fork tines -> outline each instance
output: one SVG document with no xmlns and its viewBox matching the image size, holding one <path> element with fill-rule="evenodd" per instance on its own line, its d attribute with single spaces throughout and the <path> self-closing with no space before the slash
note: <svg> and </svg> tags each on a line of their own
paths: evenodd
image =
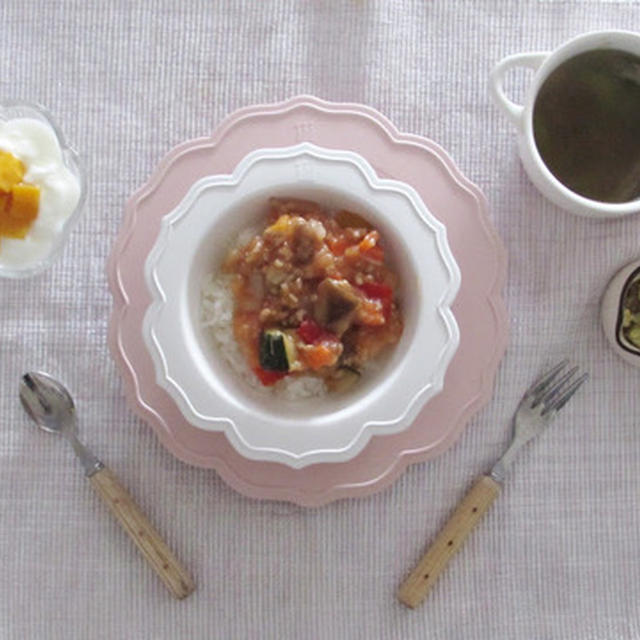
<svg viewBox="0 0 640 640">
<path fill-rule="evenodd" d="M 547 413 L 560 410 L 576 392 L 579 388 L 588 378 L 589 374 L 585 372 L 577 378 L 574 376 L 579 372 L 579 367 L 575 366 L 558 378 L 560 374 L 568 365 L 568 360 L 563 360 L 542 376 L 531 388 L 527 394 L 533 401 L 532 406 L 543 404 L 543 413 Z"/>
</svg>

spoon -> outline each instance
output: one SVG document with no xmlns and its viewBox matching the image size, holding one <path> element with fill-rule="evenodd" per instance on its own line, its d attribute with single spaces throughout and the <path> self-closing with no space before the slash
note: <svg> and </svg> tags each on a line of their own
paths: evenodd
<svg viewBox="0 0 640 640">
<path fill-rule="evenodd" d="M 28 372 L 21 377 L 19 398 L 27 413 L 38 426 L 45 431 L 62 435 L 71 445 L 84 468 L 85 474 L 100 497 L 135 543 L 140 551 L 173 595 L 179 599 L 185 598 L 196 589 L 192 579 L 136 504 L 128 492 L 109 468 L 105 465 L 78 440 L 75 405 L 70 394 L 62 384 L 47 374 L 40 372 Z"/>
</svg>

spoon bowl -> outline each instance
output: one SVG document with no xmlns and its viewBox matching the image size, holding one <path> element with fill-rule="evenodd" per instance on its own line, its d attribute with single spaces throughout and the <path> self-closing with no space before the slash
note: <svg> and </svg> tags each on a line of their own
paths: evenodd
<svg viewBox="0 0 640 640">
<path fill-rule="evenodd" d="M 23 375 L 20 382 L 19 398 L 26 412 L 41 429 L 50 433 L 60 433 L 64 435 L 75 435 L 77 428 L 75 405 L 69 392 L 62 384 L 47 374 L 40 372 L 30 372 Z"/>
</svg>

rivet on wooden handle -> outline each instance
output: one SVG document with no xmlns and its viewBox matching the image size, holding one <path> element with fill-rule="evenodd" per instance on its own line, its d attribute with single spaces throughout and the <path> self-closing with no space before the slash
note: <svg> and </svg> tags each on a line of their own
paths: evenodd
<svg viewBox="0 0 640 640">
<path fill-rule="evenodd" d="M 475 484 L 462 500 L 450 518 L 415 568 L 401 586 L 397 594 L 400 601 L 409 607 L 414 608 L 422 602 L 427 595 L 450 560 L 460 548 L 468 536 L 496 498 L 500 490 L 500 484 L 488 476 L 482 476 Z"/>
<path fill-rule="evenodd" d="M 139 508 L 125 488 L 109 468 L 105 467 L 89 477 L 94 488 L 135 543 L 140 551 L 173 595 L 179 599 L 184 598 L 194 591 L 195 585 L 192 579 Z"/>
</svg>

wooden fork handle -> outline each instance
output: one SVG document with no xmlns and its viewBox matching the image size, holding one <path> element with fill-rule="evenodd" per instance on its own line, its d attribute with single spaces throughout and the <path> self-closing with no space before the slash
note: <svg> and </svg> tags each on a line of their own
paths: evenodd
<svg viewBox="0 0 640 640">
<path fill-rule="evenodd" d="M 193 580 L 168 547 L 125 488 L 109 468 L 103 467 L 88 478 L 91 484 L 119 522 L 132 539 L 142 554 L 172 594 L 179 599 L 184 598 L 194 591 L 195 587 Z"/>
<path fill-rule="evenodd" d="M 500 491 L 501 485 L 489 476 L 482 476 L 469 491 L 459 504 L 450 518 L 416 566 L 401 586 L 397 594 L 400 601 L 409 607 L 415 608 L 423 601 L 451 559 L 461 547 L 466 539 L 494 501 Z"/>
</svg>

